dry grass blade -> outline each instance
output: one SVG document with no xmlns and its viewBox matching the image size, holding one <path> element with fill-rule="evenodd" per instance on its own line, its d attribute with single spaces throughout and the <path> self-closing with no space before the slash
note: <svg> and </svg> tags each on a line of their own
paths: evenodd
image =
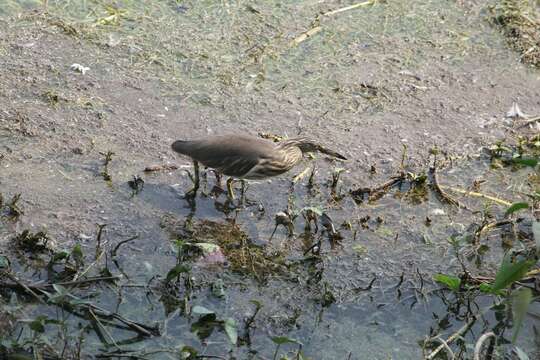
<svg viewBox="0 0 540 360">
<path fill-rule="evenodd" d="M 296 46 L 316 34 L 322 30 L 322 26 L 315 26 L 309 30 L 305 32 L 304 32 L 298 36 L 291 42 L 291 46 Z"/>
<path fill-rule="evenodd" d="M 476 192 L 448 186 L 444 186 L 440 185 L 441 189 L 451 190 L 451 191 L 470 196 L 483 198 L 504 206 L 509 207 L 513 204 L 512 203 L 508 201 L 489 195 L 484 194 Z"/>
<path fill-rule="evenodd" d="M 312 28 L 302 33 L 290 42 L 290 46 L 296 46 L 313 36 L 322 30 L 322 28 L 319 24 L 321 19 L 324 17 L 328 17 L 336 14 L 355 9 L 362 7 L 373 5 L 380 0 L 369 0 L 359 3 L 355 4 L 345 7 L 329 11 L 318 15 L 312 23 Z"/>
<path fill-rule="evenodd" d="M 366 6 L 373 5 L 379 1 L 380 0 L 368 0 L 370 1 L 366 1 L 359 3 L 355 4 L 345 7 L 330 11 L 329 11 L 325 13 L 321 15 L 323 16 L 329 16 L 337 14 L 343 12 Z"/>
</svg>

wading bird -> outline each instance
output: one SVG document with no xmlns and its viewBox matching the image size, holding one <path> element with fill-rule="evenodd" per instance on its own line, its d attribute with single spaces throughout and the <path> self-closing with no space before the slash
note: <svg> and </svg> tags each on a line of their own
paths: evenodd
<svg viewBox="0 0 540 360">
<path fill-rule="evenodd" d="M 328 149 L 305 137 L 292 138 L 276 143 L 261 138 L 245 135 L 221 135 L 195 140 L 179 140 L 172 143 L 172 148 L 175 152 L 188 156 L 193 160 L 195 173 L 193 178 L 194 186 L 185 196 L 195 196 L 199 186 L 199 162 L 207 167 L 214 169 L 217 173 L 229 176 L 227 183 L 228 198 L 234 199 L 232 187 L 233 179 L 249 180 L 258 179 L 263 179 L 282 174 L 291 169 L 302 160 L 303 154 L 311 152 L 319 152 L 339 159 L 346 160 L 344 156 L 334 151 Z"/>
</svg>

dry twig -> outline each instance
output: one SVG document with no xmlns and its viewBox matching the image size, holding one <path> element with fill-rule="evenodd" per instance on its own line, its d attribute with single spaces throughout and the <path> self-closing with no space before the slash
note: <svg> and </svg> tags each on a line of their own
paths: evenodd
<svg viewBox="0 0 540 360">
<path fill-rule="evenodd" d="M 481 360 L 480 354 L 481 354 L 482 347 L 484 342 L 491 337 L 495 337 L 495 335 L 493 332 L 489 332 L 480 336 L 480 337 L 476 343 L 474 351 L 474 360 Z"/>
<path fill-rule="evenodd" d="M 535 122 L 540 122 L 540 116 L 537 116 L 527 119 L 526 120 L 523 124 L 519 125 L 516 129 L 520 129 L 532 124 L 537 123 Z"/>
<path fill-rule="evenodd" d="M 447 186 L 441 186 L 440 185 L 441 189 L 445 189 L 449 190 L 466 195 L 483 198 L 508 207 L 512 205 L 512 203 L 510 202 L 493 196 L 471 191 L 453 187 Z"/>
<path fill-rule="evenodd" d="M 429 354 L 426 358 L 426 360 L 431 360 L 435 358 L 436 356 L 441 350 L 446 348 L 451 343 L 459 337 L 463 335 L 474 323 L 476 321 L 476 317 L 474 315 L 469 321 L 454 333 L 444 342 Z"/>
<path fill-rule="evenodd" d="M 432 179 L 431 184 L 434 190 L 440 197 L 443 201 L 460 208 L 466 208 L 466 206 L 460 203 L 449 195 L 442 189 L 443 187 L 439 184 L 437 171 L 436 164 L 429 169 L 432 176 Z"/>
</svg>

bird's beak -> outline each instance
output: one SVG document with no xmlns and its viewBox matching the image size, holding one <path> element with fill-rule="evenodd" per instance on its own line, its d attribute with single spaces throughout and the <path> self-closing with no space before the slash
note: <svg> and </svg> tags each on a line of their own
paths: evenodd
<svg viewBox="0 0 540 360">
<path fill-rule="evenodd" d="M 346 160 L 348 159 L 344 156 L 332 150 L 319 146 L 318 149 L 318 151 L 322 153 L 342 160 Z"/>
</svg>

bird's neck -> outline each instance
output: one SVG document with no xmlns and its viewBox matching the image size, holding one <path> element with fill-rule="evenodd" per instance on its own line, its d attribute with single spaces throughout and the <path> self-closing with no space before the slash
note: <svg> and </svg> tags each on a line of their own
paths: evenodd
<svg viewBox="0 0 540 360">
<path fill-rule="evenodd" d="M 278 147 L 278 151 L 281 157 L 280 161 L 289 166 L 287 167 L 292 167 L 298 163 L 302 158 L 303 154 L 299 147 L 295 143 L 291 142 L 286 142 L 288 143 L 282 142 Z"/>
</svg>

